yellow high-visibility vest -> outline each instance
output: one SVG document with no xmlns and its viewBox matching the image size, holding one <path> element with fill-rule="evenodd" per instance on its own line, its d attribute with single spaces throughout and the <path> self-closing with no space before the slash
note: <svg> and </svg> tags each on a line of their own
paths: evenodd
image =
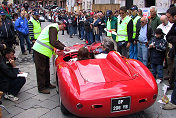
<svg viewBox="0 0 176 118">
<path fill-rule="evenodd" d="M 51 58 L 51 57 L 54 53 L 54 47 L 50 44 L 49 37 L 49 28 L 51 27 L 55 27 L 58 31 L 59 29 L 58 23 L 53 23 L 55 24 L 51 24 L 44 28 L 34 44 L 33 47 L 34 50 L 50 58 Z"/>
</svg>

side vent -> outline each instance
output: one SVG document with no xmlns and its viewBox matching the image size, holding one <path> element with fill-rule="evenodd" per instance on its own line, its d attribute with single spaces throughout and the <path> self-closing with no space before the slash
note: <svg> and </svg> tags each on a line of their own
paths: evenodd
<svg viewBox="0 0 176 118">
<path fill-rule="evenodd" d="M 147 99 L 143 99 L 139 100 L 139 103 L 142 103 L 147 101 Z"/>
</svg>

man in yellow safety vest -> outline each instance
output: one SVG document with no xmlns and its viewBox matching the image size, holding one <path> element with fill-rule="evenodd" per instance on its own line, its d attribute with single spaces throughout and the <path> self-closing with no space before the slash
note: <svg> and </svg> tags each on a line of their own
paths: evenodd
<svg viewBox="0 0 176 118">
<path fill-rule="evenodd" d="M 39 36 L 35 42 L 33 46 L 34 54 L 34 61 L 36 69 L 37 80 L 38 90 L 41 93 L 46 94 L 50 94 L 50 91 L 47 89 L 50 88 L 51 89 L 57 87 L 50 83 L 50 61 L 49 61 L 52 56 L 54 53 L 54 48 L 58 48 L 57 49 L 69 51 L 69 48 L 67 47 L 58 40 L 58 31 L 65 29 L 63 24 L 56 23 L 52 23 L 54 24 L 50 24 L 44 28 Z"/>
<path fill-rule="evenodd" d="M 133 12 L 132 13 L 131 17 L 133 21 L 133 35 L 131 44 L 129 48 L 129 58 L 133 59 L 137 59 L 137 46 L 136 31 L 139 29 L 140 25 L 140 21 L 141 17 L 140 16 L 139 17 L 137 13 L 138 11 L 138 7 L 135 5 L 134 5 L 129 9 Z"/>
<path fill-rule="evenodd" d="M 41 24 L 39 20 L 39 16 L 40 17 L 38 12 L 36 11 L 34 11 L 33 15 L 29 21 L 28 28 L 29 26 L 29 31 L 30 39 L 32 43 L 32 45 L 33 45 L 39 36 L 41 32 Z"/>
<path fill-rule="evenodd" d="M 121 53 L 121 55 L 122 55 L 128 58 L 128 48 L 129 48 L 132 41 L 133 31 L 133 22 L 131 18 L 132 17 L 127 16 L 127 11 L 126 7 L 122 6 L 124 7 L 120 7 L 120 9 L 119 13 L 121 18 L 118 19 L 117 30 L 116 43 L 117 41 L 117 51 Z"/>
</svg>

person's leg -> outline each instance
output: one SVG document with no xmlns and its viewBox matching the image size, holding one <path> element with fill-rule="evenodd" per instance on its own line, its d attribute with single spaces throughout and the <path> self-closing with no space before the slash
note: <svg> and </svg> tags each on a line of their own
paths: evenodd
<svg viewBox="0 0 176 118">
<path fill-rule="evenodd" d="M 46 59 L 47 57 L 41 54 L 34 50 L 33 53 L 34 51 L 34 61 L 36 69 L 36 73 L 37 79 L 38 90 L 41 91 L 45 89 L 46 89 L 45 86 L 45 80 L 47 80 L 46 77 L 47 77 L 47 73 L 45 73 L 46 71 L 46 67 L 48 63 L 46 60 L 48 59 Z"/>
<path fill-rule="evenodd" d="M 8 94 L 10 94 L 16 96 L 25 83 L 26 81 L 27 80 L 23 77 L 18 77 L 15 79 L 10 81 L 10 86 L 9 87 Z"/>
<path fill-rule="evenodd" d="M 21 49 L 23 55 L 25 53 L 24 40 L 24 35 L 21 33 L 19 33 L 19 34 L 20 45 Z"/>
<path fill-rule="evenodd" d="M 142 61 L 142 47 L 140 43 L 137 43 L 138 47 L 137 45 L 138 49 L 138 59 L 141 63 Z"/>
<path fill-rule="evenodd" d="M 138 51 L 137 44 L 134 44 L 134 58 L 132 59 L 137 59 L 138 55 Z"/>
<path fill-rule="evenodd" d="M 126 43 L 122 45 L 122 55 L 126 57 L 127 59 L 128 57 L 128 48 L 126 47 L 127 43 Z"/>
<path fill-rule="evenodd" d="M 119 42 L 117 42 L 117 50 L 122 56 L 122 48 L 119 44 Z"/>
<path fill-rule="evenodd" d="M 73 35 L 73 27 L 74 26 L 70 25 L 70 31 L 69 29 L 70 37 L 71 39 Z"/>
<path fill-rule="evenodd" d="M 90 39 L 91 45 L 94 41 L 94 36 L 92 30 L 90 33 Z"/>
<path fill-rule="evenodd" d="M 86 35 L 87 37 L 88 43 L 90 46 L 91 42 L 90 37 L 90 32 L 85 33 L 88 35 Z"/>
<path fill-rule="evenodd" d="M 142 44 L 142 60 L 144 61 L 142 61 L 145 66 L 147 66 L 148 60 L 148 47 L 144 44 Z"/>
<path fill-rule="evenodd" d="M 157 65 L 155 64 L 151 64 L 152 72 L 152 73 L 156 80 L 157 69 Z"/>
<path fill-rule="evenodd" d="M 176 77 L 175 75 L 174 82 L 174 86 L 175 84 L 171 97 L 171 102 L 176 105 Z M 174 60 L 175 72 L 176 74 L 176 54 L 174 58 Z"/>
<path fill-rule="evenodd" d="M 46 87 L 50 85 L 50 59 L 48 58 L 47 57 L 45 61 L 46 63 L 45 68 L 44 72 L 45 70 L 45 77 L 46 75 L 44 82 L 45 80 L 45 87 Z"/>
<path fill-rule="evenodd" d="M 81 36 L 81 40 L 85 39 L 84 38 L 84 27 L 82 25 L 80 28 Z"/>
<path fill-rule="evenodd" d="M 64 35 L 64 30 L 62 30 L 62 35 Z"/>
<path fill-rule="evenodd" d="M 163 79 L 163 65 L 161 64 L 162 65 L 157 65 L 157 72 L 159 79 Z"/>
<path fill-rule="evenodd" d="M 129 48 L 129 57 L 130 59 L 134 59 L 134 46 L 132 42 Z"/>
<path fill-rule="evenodd" d="M 26 41 L 28 48 L 30 54 L 31 52 L 31 43 L 29 37 L 29 35 L 25 35 L 24 37 Z"/>
</svg>

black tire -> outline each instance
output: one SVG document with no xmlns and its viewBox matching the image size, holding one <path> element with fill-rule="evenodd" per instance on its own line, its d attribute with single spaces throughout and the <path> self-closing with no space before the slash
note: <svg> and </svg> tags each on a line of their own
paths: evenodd
<svg viewBox="0 0 176 118">
<path fill-rule="evenodd" d="M 65 107 L 62 103 L 61 98 L 60 99 L 60 106 L 61 112 L 65 115 L 71 114 L 70 113 Z"/>
<path fill-rule="evenodd" d="M 57 73 L 56 71 L 56 91 L 58 95 L 59 93 L 59 86 Z"/>
</svg>

